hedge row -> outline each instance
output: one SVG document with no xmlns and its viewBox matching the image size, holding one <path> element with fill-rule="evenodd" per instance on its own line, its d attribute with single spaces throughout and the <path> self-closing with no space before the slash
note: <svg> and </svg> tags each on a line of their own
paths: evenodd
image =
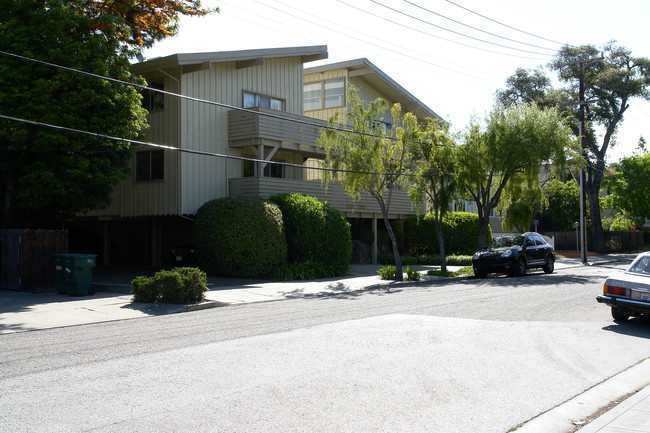
<svg viewBox="0 0 650 433">
<path fill-rule="evenodd" d="M 435 222 L 432 214 L 428 213 L 424 215 L 410 217 L 404 220 L 394 222 L 393 226 L 401 253 L 407 255 L 439 254 L 439 246 Z M 446 255 L 471 255 L 476 251 L 478 235 L 478 215 L 466 212 L 449 212 L 443 218 L 443 227 Z M 492 236 L 491 230 L 488 226 L 487 241 L 491 241 Z"/>
<path fill-rule="evenodd" d="M 279 194 L 269 200 L 246 196 L 217 199 L 206 203 L 197 211 L 195 223 L 195 244 L 200 267 L 210 274 L 246 278 L 276 277 L 280 279 L 288 279 L 292 274 L 319 277 L 346 274 L 351 256 L 351 238 L 349 225 L 342 213 L 317 199 L 299 194 Z"/>
</svg>

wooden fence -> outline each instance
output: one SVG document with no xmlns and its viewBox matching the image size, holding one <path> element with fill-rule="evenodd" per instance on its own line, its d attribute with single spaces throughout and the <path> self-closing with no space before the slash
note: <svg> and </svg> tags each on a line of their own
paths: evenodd
<svg viewBox="0 0 650 433">
<path fill-rule="evenodd" d="M 644 237 L 643 232 L 637 231 L 605 231 L 607 253 L 616 253 L 641 251 L 644 247 Z M 559 251 L 579 251 L 578 237 L 575 230 L 569 232 L 544 232 L 544 236 L 554 237 L 555 241 L 555 249 Z M 592 240 L 591 232 L 587 230 L 587 250 L 591 250 Z"/>
<path fill-rule="evenodd" d="M 68 253 L 68 231 L 62 230 L 34 230 L 8 229 L 0 231 L 0 287 L 6 289 L 20 290 L 34 292 L 46 292 L 55 290 L 55 274 L 52 259 L 52 255 L 56 253 Z"/>
</svg>

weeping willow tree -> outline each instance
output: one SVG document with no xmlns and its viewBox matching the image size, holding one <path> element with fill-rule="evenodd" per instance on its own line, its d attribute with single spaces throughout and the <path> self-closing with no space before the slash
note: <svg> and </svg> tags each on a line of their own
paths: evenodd
<svg viewBox="0 0 650 433">
<path fill-rule="evenodd" d="M 539 182 L 539 174 L 543 164 L 554 170 L 565 167 L 569 159 L 576 159 L 579 154 L 579 148 L 575 138 L 559 113 L 555 108 L 541 109 L 535 103 L 507 107 L 498 106 L 488 116 L 483 124 L 473 120 L 465 134 L 463 142 L 459 147 L 458 182 L 464 196 L 469 197 L 476 203 L 479 217 L 478 248 L 485 246 L 487 229 L 491 212 L 499 205 L 502 198 L 510 191 L 524 183 L 531 187 Z"/>
<path fill-rule="evenodd" d="M 435 222 L 441 260 L 441 271 L 447 271 L 445 243 L 443 229 L 443 217 L 449 209 L 457 187 L 456 176 L 457 169 L 456 150 L 456 144 L 453 136 L 449 131 L 449 124 L 434 119 L 428 118 L 426 127 L 418 132 L 417 139 L 411 142 L 412 175 L 408 193 L 415 204 L 426 202 Z"/>
<path fill-rule="evenodd" d="M 390 107 L 386 100 L 379 98 L 366 105 L 352 86 L 348 92 L 348 112 L 344 120 L 338 112 L 329 121 L 329 125 L 334 128 L 324 130 L 319 141 L 326 151 L 325 167 L 342 170 L 338 173 L 325 171 L 323 179 L 326 185 L 332 180 L 340 182 L 349 197 L 355 200 L 360 199 L 362 193 L 366 193 L 378 202 L 392 247 L 396 268 L 396 280 L 403 280 L 402 266 L 395 235 L 389 220 L 391 200 L 394 189 L 403 185 L 408 167 L 408 144 L 417 137 L 417 119 L 410 113 L 403 114 L 399 103 Z M 345 128 L 339 127 L 345 123 Z"/>
</svg>

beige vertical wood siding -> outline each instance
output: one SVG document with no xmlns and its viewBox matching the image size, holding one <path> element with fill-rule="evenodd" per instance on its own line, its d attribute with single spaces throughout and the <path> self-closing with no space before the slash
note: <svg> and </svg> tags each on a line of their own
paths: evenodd
<svg viewBox="0 0 650 433">
<path fill-rule="evenodd" d="M 298 58 L 282 58 L 278 59 L 267 59 L 265 64 L 237 70 L 235 63 L 212 64 L 211 69 L 182 75 L 182 82 L 184 93 L 191 96 L 241 107 L 243 103 L 243 92 L 247 91 L 286 100 L 286 112 L 302 115 L 302 64 Z M 228 178 L 241 176 L 242 161 L 227 160 L 219 157 L 211 157 L 183 154 L 181 158 L 181 214 L 193 214 L 206 201 L 228 195 Z M 228 147 L 228 109 L 220 107 L 209 107 L 205 104 L 183 101 L 181 108 L 181 139 L 184 147 L 220 154 L 235 154 L 239 152 Z"/>
<path fill-rule="evenodd" d="M 126 217 L 160 215 L 171 215 L 179 213 L 179 184 L 180 180 L 178 167 L 180 156 L 176 151 L 165 150 L 164 163 L 164 180 L 141 182 L 135 182 L 135 155 L 129 166 L 132 173 L 113 190 L 113 200 L 109 209 L 90 212 L 88 216 L 115 217 Z M 164 110 L 155 111 L 148 114 L 149 127 L 145 141 L 157 144 L 179 147 L 180 141 L 178 120 L 180 103 L 179 99 L 165 94 L 165 101 Z M 172 77 L 180 77 L 180 68 L 164 71 L 172 76 L 165 76 L 164 81 L 165 91 L 179 92 L 180 88 L 178 81 Z M 148 147 L 142 150 L 158 150 L 153 147 Z"/>
<path fill-rule="evenodd" d="M 206 201 L 228 195 L 228 178 L 242 176 L 242 162 L 221 157 L 165 151 L 165 177 L 164 181 L 135 182 L 134 164 L 131 164 L 132 175 L 114 189 L 112 206 L 108 210 L 90 212 L 89 216 L 113 217 L 193 214 Z M 183 73 L 181 67 L 150 72 L 158 78 L 164 76 L 165 90 L 197 98 L 238 107 L 243 106 L 243 92 L 248 91 L 285 100 L 287 113 L 302 114 L 303 67 L 300 58 L 266 59 L 264 64 L 237 70 L 235 63 L 214 63 L 209 69 Z M 150 113 L 149 118 L 151 126 L 147 134 L 147 141 L 171 146 L 223 155 L 241 155 L 242 150 L 230 148 L 228 144 L 228 108 L 166 96 L 164 111 Z M 301 162 L 301 157 L 284 155 L 286 162 Z"/>
</svg>

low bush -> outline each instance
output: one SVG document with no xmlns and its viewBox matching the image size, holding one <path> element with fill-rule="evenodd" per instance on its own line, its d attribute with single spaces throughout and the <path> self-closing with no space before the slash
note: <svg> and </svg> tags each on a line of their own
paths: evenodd
<svg viewBox="0 0 650 433">
<path fill-rule="evenodd" d="M 418 256 L 403 256 L 401 257 L 403 265 L 434 265 L 438 266 L 442 263 L 439 255 L 420 255 Z M 452 266 L 467 266 L 471 265 L 472 259 L 472 255 L 457 255 L 453 254 L 446 257 L 447 265 Z M 392 254 L 380 254 L 378 257 L 378 263 L 385 265 L 394 265 L 394 259 Z"/>
<path fill-rule="evenodd" d="M 410 267 L 411 266 L 407 266 L 405 270 L 407 277 L 408 281 L 417 281 L 421 280 L 421 276 L 420 272 L 415 269 Z"/>
<path fill-rule="evenodd" d="M 207 292 L 207 278 L 205 273 L 197 268 L 175 268 L 171 270 L 163 270 L 158 272 L 152 277 L 139 276 L 132 280 L 133 302 L 160 303 L 169 303 L 178 304 L 199 302 L 205 300 L 205 292 Z"/>
<path fill-rule="evenodd" d="M 395 280 L 396 278 L 397 273 L 396 266 L 392 265 L 386 265 L 379 269 L 378 269 L 377 273 L 379 274 L 379 278 L 383 280 Z"/>
<path fill-rule="evenodd" d="M 465 275 L 473 275 L 473 268 L 470 266 L 466 266 L 456 271 L 452 271 L 432 270 L 427 271 L 427 275 L 443 277 L 453 277 Z"/>
</svg>

